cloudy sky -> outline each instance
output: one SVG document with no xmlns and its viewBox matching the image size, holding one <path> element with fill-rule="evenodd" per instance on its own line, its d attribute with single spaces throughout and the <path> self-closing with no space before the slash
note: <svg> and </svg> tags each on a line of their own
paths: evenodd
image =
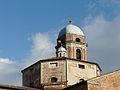
<svg viewBox="0 0 120 90">
<path fill-rule="evenodd" d="M 0 55 L 0 84 L 10 84 L 21 85 L 21 69 L 41 59 L 55 56 L 55 51 L 54 47 L 56 44 L 56 39 L 58 34 L 60 30 L 61 29 L 68 24 L 68 20 L 71 19 L 75 25 L 80 26 L 83 31 L 86 37 L 89 46 L 88 49 L 89 56 L 89 60 L 98 63 L 101 67 L 104 73 L 116 70 L 116 69 L 120 69 L 120 0 L 58 0 L 23 0 L 0 0 Z"/>
</svg>

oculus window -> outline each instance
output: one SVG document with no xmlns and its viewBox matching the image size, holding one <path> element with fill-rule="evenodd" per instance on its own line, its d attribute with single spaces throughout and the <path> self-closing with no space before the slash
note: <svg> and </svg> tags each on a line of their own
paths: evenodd
<svg viewBox="0 0 120 90">
<path fill-rule="evenodd" d="M 76 38 L 76 42 L 80 42 L 80 39 L 78 38 Z"/>
</svg>

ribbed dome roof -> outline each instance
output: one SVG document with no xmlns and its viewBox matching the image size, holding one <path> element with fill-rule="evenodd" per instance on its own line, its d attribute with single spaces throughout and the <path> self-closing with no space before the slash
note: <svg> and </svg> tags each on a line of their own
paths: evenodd
<svg viewBox="0 0 120 90">
<path fill-rule="evenodd" d="M 71 24 L 69 24 L 65 27 L 59 32 L 59 36 L 57 37 L 60 37 L 65 34 L 75 34 L 84 36 L 84 34 L 80 28 L 70 23 Z"/>
</svg>

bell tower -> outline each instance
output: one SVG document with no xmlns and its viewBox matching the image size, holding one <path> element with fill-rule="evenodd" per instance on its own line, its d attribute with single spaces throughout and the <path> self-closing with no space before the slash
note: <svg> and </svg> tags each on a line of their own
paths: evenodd
<svg viewBox="0 0 120 90">
<path fill-rule="evenodd" d="M 88 57 L 87 52 L 87 47 L 88 45 L 85 39 L 85 37 L 83 31 L 77 26 L 72 23 L 72 21 L 69 21 L 68 25 L 65 26 L 59 33 L 57 40 L 57 44 L 56 49 L 60 47 L 59 41 L 61 41 L 61 42 L 63 46 L 67 51 L 68 58 L 72 58 L 81 60 L 85 61 L 89 60 L 86 58 Z"/>
</svg>

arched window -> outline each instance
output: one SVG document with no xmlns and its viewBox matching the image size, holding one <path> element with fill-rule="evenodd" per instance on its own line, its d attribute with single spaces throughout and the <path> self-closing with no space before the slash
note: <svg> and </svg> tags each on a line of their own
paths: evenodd
<svg viewBox="0 0 120 90">
<path fill-rule="evenodd" d="M 62 56 L 61 52 L 60 54 L 60 58 Z"/>
<path fill-rule="evenodd" d="M 76 38 L 76 42 L 80 42 L 80 39 L 78 38 Z"/>
<path fill-rule="evenodd" d="M 52 77 L 51 80 L 52 84 L 53 83 L 57 82 L 58 79 L 56 77 Z"/>
<path fill-rule="evenodd" d="M 81 61 L 81 53 L 80 49 L 77 49 L 76 52 L 76 59 L 80 59 Z"/>
</svg>

